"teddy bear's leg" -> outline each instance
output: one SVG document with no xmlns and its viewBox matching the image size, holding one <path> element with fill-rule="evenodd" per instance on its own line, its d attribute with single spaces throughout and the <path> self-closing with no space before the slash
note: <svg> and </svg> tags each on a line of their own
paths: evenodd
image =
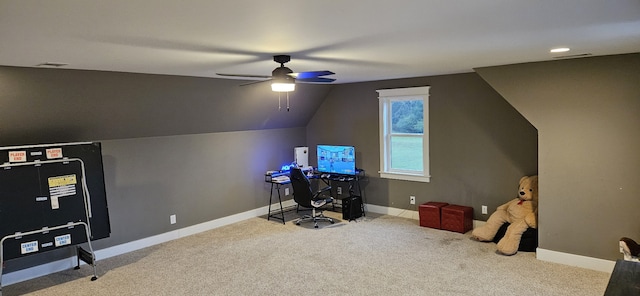
<svg viewBox="0 0 640 296">
<path fill-rule="evenodd" d="M 497 247 L 498 251 L 505 255 L 512 255 L 517 253 L 521 239 L 523 233 L 527 230 L 528 226 L 524 220 L 513 222 L 509 227 L 508 227 L 504 237 L 498 242 Z"/>
<path fill-rule="evenodd" d="M 507 222 L 508 216 L 507 212 L 503 210 L 498 211 L 494 212 L 483 226 L 475 228 L 472 232 L 472 237 L 480 241 L 492 241 L 495 236 L 497 232 L 503 224 Z"/>
</svg>

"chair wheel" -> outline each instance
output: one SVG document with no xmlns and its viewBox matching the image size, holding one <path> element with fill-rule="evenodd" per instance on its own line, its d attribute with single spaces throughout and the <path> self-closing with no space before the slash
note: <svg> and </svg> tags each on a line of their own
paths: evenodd
<svg viewBox="0 0 640 296">
<path fill-rule="evenodd" d="M 332 220 L 329 222 L 332 224 L 336 223 Z"/>
<path fill-rule="evenodd" d="M 300 223 L 298 222 L 294 223 L 297 225 L 300 225 Z"/>
<path fill-rule="evenodd" d="M 319 228 L 318 225 L 315 225 L 314 228 Z"/>
</svg>

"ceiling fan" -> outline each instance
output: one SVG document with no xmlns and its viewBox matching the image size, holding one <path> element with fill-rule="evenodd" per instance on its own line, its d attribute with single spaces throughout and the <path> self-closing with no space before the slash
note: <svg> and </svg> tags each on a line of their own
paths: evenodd
<svg viewBox="0 0 640 296">
<path fill-rule="evenodd" d="M 322 71 L 312 71 L 295 73 L 289 68 L 284 66 L 284 64 L 290 61 L 291 57 L 288 55 L 276 55 L 272 57 L 275 62 L 280 64 L 280 66 L 273 70 L 270 76 L 263 75 L 239 74 L 233 74 L 215 73 L 220 76 L 256 78 L 267 79 L 266 81 L 272 81 L 271 87 L 274 92 L 289 92 L 295 90 L 295 82 L 324 83 L 329 83 L 336 80 L 332 78 L 320 77 L 335 74 L 335 73 L 326 70 Z"/>
</svg>

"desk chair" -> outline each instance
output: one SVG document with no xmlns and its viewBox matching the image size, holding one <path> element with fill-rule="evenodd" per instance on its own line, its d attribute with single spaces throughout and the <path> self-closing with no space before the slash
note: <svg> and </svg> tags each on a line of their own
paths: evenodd
<svg viewBox="0 0 640 296">
<path fill-rule="evenodd" d="M 316 210 L 328 203 L 333 203 L 333 198 L 320 196 L 323 192 L 330 190 L 330 186 L 325 187 L 315 192 L 311 188 L 310 181 L 300 168 L 291 168 L 290 175 L 290 179 L 293 189 L 294 201 L 300 206 L 307 208 L 311 208 L 312 214 L 303 216 L 294 221 L 295 225 L 300 225 L 301 222 L 312 221 L 314 222 L 314 227 L 318 229 L 318 221 L 327 221 L 332 224 L 334 223 L 333 219 L 324 216 L 321 210 L 317 215 Z"/>
</svg>

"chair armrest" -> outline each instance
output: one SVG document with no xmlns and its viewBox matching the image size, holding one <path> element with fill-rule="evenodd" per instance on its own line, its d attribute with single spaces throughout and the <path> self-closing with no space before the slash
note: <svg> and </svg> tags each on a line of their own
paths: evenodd
<svg viewBox="0 0 640 296">
<path fill-rule="evenodd" d="M 327 186 L 327 187 L 322 188 L 317 191 L 317 194 L 319 194 L 323 192 L 331 190 L 331 186 Z"/>
</svg>

